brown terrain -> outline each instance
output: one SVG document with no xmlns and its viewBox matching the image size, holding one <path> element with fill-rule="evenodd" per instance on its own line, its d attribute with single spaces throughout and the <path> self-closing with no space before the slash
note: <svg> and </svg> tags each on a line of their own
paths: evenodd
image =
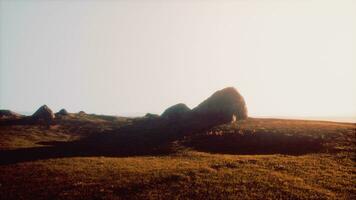
<svg viewBox="0 0 356 200">
<path fill-rule="evenodd" d="M 69 113 L 64 109 L 54 114 L 47 106 L 43 106 L 31 116 L 12 115 L 8 114 L 0 119 L 0 199 L 356 199 L 356 170 L 355 165 L 356 135 L 356 124 L 317 121 L 249 118 L 244 100 L 234 88 L 227 88 L 214 94 L 196 108 L 190 109 L 183 104 L 179 104 L 166 110 L 162 116 L 148 114 L 143 117 L 131 118 L 80 113 Z"/>
</svg>

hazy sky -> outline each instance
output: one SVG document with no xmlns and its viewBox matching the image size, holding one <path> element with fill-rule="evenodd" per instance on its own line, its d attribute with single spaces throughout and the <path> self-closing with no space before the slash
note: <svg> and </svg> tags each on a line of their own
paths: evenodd
<svg viewBox="0 0 356 200">
<path fill-rule="evenodd" d="M 251 116 L 356 116 L 356 0 L 237 0 L 233 1 L 191 0 L 120 0 L 114 1 L 72 0 L 22 0 L 0 0 L 0 108 L 6 108 L 18 111 L 33 111 L 45 103 L 55 111 L 63 107 L 71 112 L 82 111 L 109 114 L 138 113 L 152 112 L 160 113 L 169 106 L 181 102 L 193 107 L 217 90 L 229 86 L 235 86 L 245 98 Z"/>
</svg>

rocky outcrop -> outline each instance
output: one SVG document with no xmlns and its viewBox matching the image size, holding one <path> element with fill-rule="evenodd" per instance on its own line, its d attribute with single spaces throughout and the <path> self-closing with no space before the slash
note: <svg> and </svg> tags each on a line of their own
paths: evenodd
<svg viewBox="0 0 356 200">
<path fill-rule="evenodd" d="M 42 120 L 48 122 L 52 121 L 55 117 L 54 113 L 53 112 L 47 105 L 44 105 L 42 106 L 30 117 L 34 120 Z"/>
<path fill-rule="evenodd" d="M 184 104 L 180 103 L 170 107 L 164 111 L 164 112 L 161 116 L 162 119 L 169 119 L 169 121 L 173 122 L 176 129 L 184 130 L 185 131 L 200 130 L 211 127 L 217 125 L 232 122 L 238 120 L 243 120 L 248 118 L 246 104 L 244 99 L 236 89 L 232 87 L 227 88 L 223 89 L 216 92 L 196 107 L 191 110 Z"/>
<path fill-rule="evenodd" d="M 232 87 L 227 88 L 223 89 L 216 92 L 215 93 L 192 110 L 195 116 L 203 120 L 212 121 L 216 121 L 216 123 L 224 123 L 236 120 L 242 120 L 247 118 L 248 116 L 246 104 L 244 99 L 236 89 Z"/>
</svg>

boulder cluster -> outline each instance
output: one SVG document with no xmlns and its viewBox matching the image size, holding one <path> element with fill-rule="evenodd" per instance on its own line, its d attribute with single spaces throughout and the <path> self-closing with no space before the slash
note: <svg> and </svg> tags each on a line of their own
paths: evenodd
<svg viewBox="0 0 356 200">
<path fill-rule="evenodd" d="M 31 121 L 36 122 L 44 123 L 48 126 L 53 123 L 54 119 L 57 118 L 62 118 L 62 117 L 70 115 L 66 109 L 62 109 L 55 113 L 46 105 L 42 105 L 32 116 L 30 116 Z"/>
<path fill-rule="evenodd" d="M 212 95 L 201 103 L 196 108 L 191 109 L 183 103 L 179 103 L 168 108 L 159 116 L 154 114 L 148 113 L 145 115 L 144 119 L 148 119 L 149 123 L 159 124 L 165 124 L 178 130 L 187 130 L 205 128 L 210 126 L 232 122 L 238 120 L 242 120 L 247 119 L 248 115 L 245 100 L 237 90 L 233 87 L 230 87 L 217 91 Z M 15 119 L 23 117 L 26 120 L 32 123 L 36 123 L 39 122 L 44 123 L 49 126 L 55 118 L 61 118 L 70 115 L 65 109 L 62 109 L 58 112 L 54 114 L 52 110 L 47 105 L 43 105 L 31 116 L 25 117 L 9 110 L 0 110 L 0 119 Z M 77 115 L 82 116 L 86 115 L 85 111 L 80 111 Z"/>
<path fill-rule="evenodd" d="M 227 88 L 223 89 L 216 92 L 196 107 L 191 109 L 182 103 L 177 104 L 168 108 L 162 113 L 161 118 L 182 123 L 188 124 L 195 124 L 214 125 L 226 123 L 238 120 L 243 120 L 248 118 L 246 103 L 244 99 L 240 93 L 236 89 L 232 87 Z"/>
<path fill-rule="evenodd" d="M 43 123 L 43 122 L 47 123 L 51 123 L 56 118 L 62 118 L 66 116 L 70 116 L 71 115 L 66 109 L 62 109 L 55 113 L 46 105 L 43 105 L 37 109 L 32 115 L 28 116 L 22 115 L 17 113 L 10 110 L 0 110 L 0 119 L 4 119 L 8 122 L 10 122 L 22 124 L 30 124 L 39 122 Z M 81 114 L 86 114 L 82 111 L 78 113 Z M 17 120 L 21 120 L 21 122 L 19 121 Z"/>
</svg>

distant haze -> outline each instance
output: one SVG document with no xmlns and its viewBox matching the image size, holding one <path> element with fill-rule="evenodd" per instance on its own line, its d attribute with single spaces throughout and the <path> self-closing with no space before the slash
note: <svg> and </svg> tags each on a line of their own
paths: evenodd
<svg viewBox="0 0 356 200">
<path fill-rule="evenodd" d="M 201 1 L 195 0 L 126 0 L 111 1 L 77 0 L 72 1 L 66 0 L 0 0 L 0 109 L 11 109 L 17 111 L 32 112 L 42 104 L 46 104 L 55 111 L 65 107 L 69 112 L 85 111 L 89 113 L 110 114 L 118 115 L 150 112 L 160 114 L 167 107 L 180 102 L 186 103 L 190 107 L 194 107 L 217 90 L 230 86 L 236 87 L 246 100 L 250 116 L 323 117 L 356 117 L 356 1 L 352 0 L 329 1 L 325 0 L 250 0 L 238 0 L 234 1 L 214 0 Z"/>
</svg>

